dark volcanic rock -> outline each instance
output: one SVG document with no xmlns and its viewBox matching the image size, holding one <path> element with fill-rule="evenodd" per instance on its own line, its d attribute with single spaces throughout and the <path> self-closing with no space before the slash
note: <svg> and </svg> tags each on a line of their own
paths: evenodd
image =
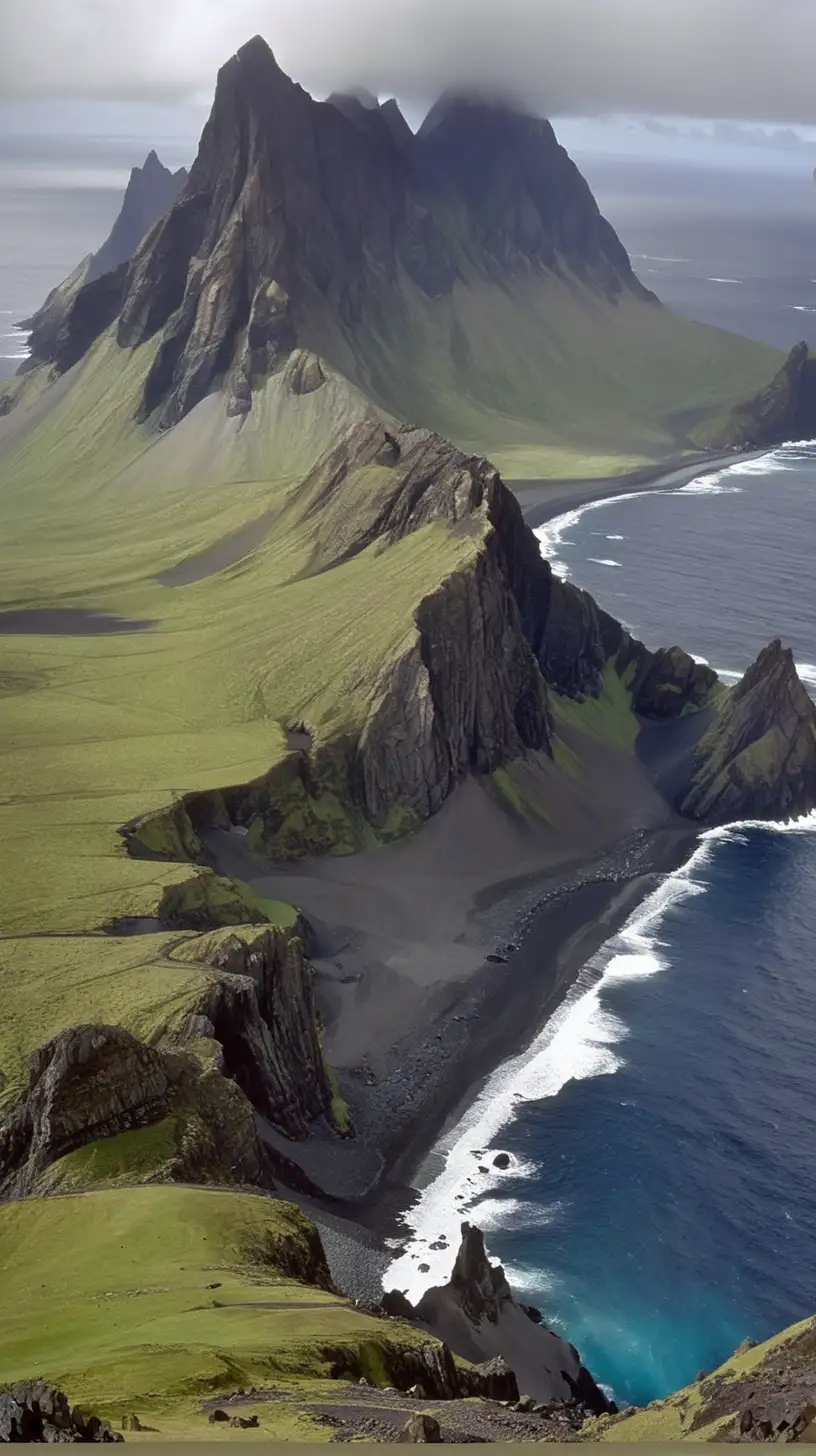
<svg viewBox="0 0 816 1456">
<path fill-rule="evenodd" d="M 670 720 L 678 718 L 685 710 L 702 708 L 709 699 L 718 681 L 717 675 L 709 666 L 695 662 L 682 648 L 674 648 L 657 650 L 639 674 L 633 697 L 633 707 L 638 714 L 653 720 Z"/>
<path fill-rule="evenodd" d="M 170 209 L 181 193 L 188 179 L 187 169 L 182 168 L 173 173 L 162 164 L 153 149 L 141 167 L 133 168 L 128 184 L 120 213 L 107 240 L 93 257 L 88 276 L 89 281 L 128 262 L 150 230 Z"/>
<path fill-rule="evenodd" d="M 209 1023 L 211 1034 L 223 1048 L 225 1070 L 233 1076 L 257 1110 L 290 1138 L 306 1137 L 311 1122 L 327 1110 L 332 1094 L 320 1043 L 311 968 L 304 955 L 301 940 L 275 928 L 260 929 L 251 941 L 234 935 L 219 943 L 217 950 L 201 953 L 221 973 L 201 1002 L 198 1013 Z M 191 1031 L 200 1035 L 200 1027 L 194 1024 Z"/>
<path fill-rule="evenodd" d="M 565 1402 L 597 1414 L 608 1413 L 613 1407 L 582 1363 L 575 1348 L 542 1324 L 533 1323 L 522 1306 L 516 1303 L 502 1268 L 489 1264 L 481 1232 L 467 1223 L 462 1225 L 462 1241 L 448 1285 L 427 1291 L 414 1310 L 415 1320 L 444 1340 L 457 1355 L 476 1364 L 480 1375 L 493 1389 L 513 1387 L 511 1396 L 497 1397 L 518 1400 L 519 1384 L 537 1400 Z M 504 1364 L 497 1366 L 495 1357 L 502 1357 Z"/>
<path fill-rule="evenodd" d="M 587 183 L 556 138 L 550 123 L 502 104 L 454 93 L 446 94 L 426 117 L 416 140 L 424 168 L 445 192 L 458 196 L 466 208 L 472 235 L 490 259 L 507 271 L 535 264 L 557 272 L 562 263 L 615 299 L 625 288 L 639 297 L 656 301 L 633 274 L 627 253 L 609 223 L 603 218 Z"/>
<path fill-rule="evenodd" d="M 789 441 L 811 438 L 816 430 L 816 360 L 810 357 L 808 345 L 803 342 L 796 345 L 770 384 L 754 396 L 735 407 L 726 419 L 703 431 L 706 444 L 713 448 L 759 449 Z"/>
<path fill-rule="evenodd" d="M 186 169 L 171 173 L 152 151 L 141 168 L 133 168 L 120 213 L 109 237 L 98 252 L 85 258 L 65 281 L 52 291 L 40 309 L 20 326 L 30 330 L 31 359 L 23 366 L 26 370 L 42 361 L 52 361 L 62 373 L 81 358 L 94 341 L 117 317 L 123 300 L 125 276 L 122 266 L 128 262 L 148 232 L 178 198 L 187 180 Z M 109 272 L 117 272 L 117 283 L 90 290 L 89 297 L 79 300 L 86 287 Z"/>
<path fill-rule="evenodd" d="M 314 350 L 330 339 L 341 363 L 354 349 L 366 320 L 376 334 L 384 316 L 400 310 L 403 274 L 429 299 L 449 296 L 457 280 L 476 271 L 489 278 L 509 269 L 571 269 L 595 291 L 613 299 L 625 290 L 640 298 L 650 298 L 634 276 L 624 249 L 600 213 L 585 183 L 546 123 L 499 107 L 447 101 L 414 137 L 393 100 L 380 107 L 374 98 L 358 94 L 318 103 L 282 73 L 266 43 L 257 36 L 220 70 L 212 113 L 185 188 L 166 216 L 153 227 L 133 257 L 119 317 L 118 341 L 128 349 L 160 334 L 156 356 L 144 388 L 140 412 L 169 428 L 224 379 L 232 413 L 249 411 L 254 387 L 297 344 Z M 266 307 L 273 288 L 288 300 L 284 320 Z M 68 340 L 63 358 L 80 348 Z"/>
<path fill-rule="evenodd" d="M 712 823 L 751 818 L 787 820 L 816 808 L 816 708 L 798 677 L 792 653 L 777 639 L 764 649 L 742 680 L 722 699 L 715 717 L 696 750 L 690 785 L 679 801 L 680 811 L 692 818 Z"/>
<path fill-rule="evenodd" d="M 78 1407 L 71 1407 L 69 1400 L 63 1392 L 43 1381 L 20 1382 L 0 1395 L 0 1443 L 120 1443 L 125 1439 L 97 1416 L 86 1416 Z"/>
<path fill-rule="evenodd" d="M 177 1155 L 159 1173 L 169 1179 L 270 1184 L 269 1170 L 255 1130 L 251 1106 L 242 1093 L 216 1070 L 204 1072 L 195 1058 L 144 1044 L 122 1028 L 93 1025 L 67 1028 L 32 1054 L 26 1091 L 0 1125 L 0 1196 L 24 1196 L 34 1190 L 41 1175 L 60 1158 L 95 1141 L 160 1122 L 172 1114 L 177 1115 Z"/>
</svg>

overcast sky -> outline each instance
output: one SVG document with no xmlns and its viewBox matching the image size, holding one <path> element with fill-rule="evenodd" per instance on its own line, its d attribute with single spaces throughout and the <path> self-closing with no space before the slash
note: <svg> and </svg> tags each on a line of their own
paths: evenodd
<svg viewBox="0 0 816 1456">
<path fill-rule="evenodd" d="M 780 124 L 816 123 L 813 59 L 816 54 L 816 3 L 812 0 L 0 0 L 0 92 L 6 98 L 111 98 L 162 103 L 207 99 L 218 65 L 256 31 L 266 36 L 285 69 L 316 91 L 358 82 L 377 92 L 423 99 L 449 85 L 488 85 L 508 91 L 554 115 L 621 111 L 766 121 Z"/>
<path fill-rule="evenodd" d="M 382 97 L 396 94 L 414 126 L 441 90 L 453 86 L 499 90 L 555 120 L 561 138 L 574 154 L 603 152 L 809 172 L 816 163 L 816 86 L 811 73 L 816 46 L 816 0 L 0 0 L 0 155 L 23 168 L 45 137 L 57 140 L 47 150 L 54 165 L 72 137 L 87 136 L 106 149 L 105 167 L 126 168 L 153 144 L 173 167 L 192 160 L 220 65 L 255 32 L 265 35 L 285 70 L 319 97 L 336 88 L 363 85 Z M 89 157 L 101 178 L 102 159 Z"/>
</svg>

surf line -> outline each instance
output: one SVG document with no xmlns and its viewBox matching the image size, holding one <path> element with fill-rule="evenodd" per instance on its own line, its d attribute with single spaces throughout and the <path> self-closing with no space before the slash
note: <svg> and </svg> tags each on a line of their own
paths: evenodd
<svg viewBox="0 0 816 1456">
<path fill-rule="evenodd" d="M 433 1150 L 443 1161 L 442 1171 L 421 1191 L 417 1202 L 405 1217 L 409 1237 L 394 1241 L 400 1250 L 383 1278 L 385 1290 L 401 1289 L 415 1303 L 429 1286 L 447 1282 L 458 1246 L 460 1221 L 468 1216 L 489 1236 L 491 1228 L 542 1226 L 557 1220 L 563 1211 L 558 1203 L 541 1203 L 534 1198 L 538 1166 L 503 1153 L 496 1141 L 504 1128 L 514 1120 L 519 1103 L 555 1098 L 567 1083 L 615 1073 L 625 1064 L 620 1049 L 628 1034 L 626 1025 L 603 1004 L 603 992 L 614 984 L 651 978 L 670 966 L 669 949 L 659 933 L 666 915 L 685 901 L 708 892 L 708 883 L 699 875 L 723 843 L 747 843 L 748 832 L 797 834 L 816 833 L 815 812 L 789 823 L 746 820 L 704 831 L 687 863 L 671 873 L 633 912 L 625 924 L 586 964 L 572 988 L 526 1051 L 502 1063 L 488 1080 L 473 1104 Z M 511 1179 L 516 1189 L 520 1178 L 530 1180 L 530 1199 L 502 1197 L 502 1184 Z M 546 1270 L 541 1271 L 540 1285 L 546 1288 Z"/>
</svg>

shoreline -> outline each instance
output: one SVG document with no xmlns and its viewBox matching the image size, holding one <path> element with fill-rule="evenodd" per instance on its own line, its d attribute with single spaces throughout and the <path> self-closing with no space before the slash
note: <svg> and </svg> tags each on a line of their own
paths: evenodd
<svg viewBox="0 0 816 1456">
<path fill-rule="evenodd" d="M 646 492 L 679 489 L 703 475 L 725 469 L 741 462 L 759 458 L 770 453 L 770 448 L 759 450 L 704 454 L 692 461 L 679 459 L 618 476 L 589 479 L 518 480 L 505 482 L 519 501 L 527 525 L 534 529 L 570 511 L 605 500 Z"/>
<path fill-rule="evenodd" d="M 317 1200 L 292 1195 L 319 1227 L 335 1280 L 350 1296 L 376 1304 L 388 1270 L 412 1240 L 405 1216 L 443 1169 L 445 1154 L 439 1146 L 476 1102 L 492 1075 L 507 1061 L 526 1054 L 569 995 L 588 963 L 622 928 L 661 882 L 689 861 L 699 844 L 700 830 L 667 815 L 667 823 L 644 834 L 636 846 L 629 838 L 612 847 L 606 855 L 541 876 L 537 888 L 522 900 L 516 891 L 514 922 L 519 943 L 504 976 L 490 980 L 497 967 L 490 965 L 447 1019 L 430 1024 L 428 1046 L 398 1078 L 370 1090 L 381 1123 L 395 1117 L 390 1145 L 382 1146 L 383 1162 L 375 1184 L 357 1198 Z M 416 1117 L 405 1119 L 402 1098 L 410 1086 L 423 1092 Z M 449 1211 L 447 1233 L 466 1215 L 454 1200 Z M 379 1142 L 376 1127 L 365 1128 L 363 1145 Z M 436 1040 L 441 1026 L 447 1055 L 440 1060 Z M 511 966 L 516 985 L 508 987 Z M 337 1150 L 341 1159 L 351 1144 Z"/>
<path fill-rule="evenodd" d="M 298 1199 L 320 1227 L 337 1283 L 357 1299 L 377 1301 L 383 1276 L 411 1238 L 403 1217 L 444 1168 L 442 1142 L 474 1105 L 486 1084 L 504 1063 L 527 1052 L 562 1005 L 588 963 L 621 929 L 662 880 L 686 864 L 699 844 L 700 829 L 676 817 L 664 800 L 661 814 L 641 808 L 640 828 L 623 823 L 618 837 L 521 866 L 515 881 L 494 874 L 473 893 L 468 921 L 480 950 L 469 976 L 449 979 L 441 1005 L 433 997 L 442 987 L 429 980 L 428 1017 L 390 1045 L 375 1072 L 340 1080 L 353 1108 L 357 1137 L 340 1145 L 320 1138 L 298 1152 L 302 1168 L 324 1192 L 323 1199 Z M 680 488 L 703 475 L 769 453 L 757 451 L 713 455 L 599 480 L 514 483 L 526 522 L 533 527 L 579 507 L 617 496 Z M 353 939 L 342 947 L 344 969 L 365 962 L 365 944 Z M 293 886 L 268 884 L 263 892 L 301 902 Z M 455 1223 L 458 1204 L 451 1204 L 448 1228 Z"/>
</svg>

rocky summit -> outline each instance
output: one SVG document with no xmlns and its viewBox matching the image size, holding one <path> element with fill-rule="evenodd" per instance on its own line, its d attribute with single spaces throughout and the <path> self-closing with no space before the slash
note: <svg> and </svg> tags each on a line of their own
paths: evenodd
<svg viewBox="0 0 816 1456">
<path fill-rule="evenodd" d="M 30 318 L 22 322 L 19 327 L 30 330 L 30 349 L 34 359 L 61 358 L 60 333 L 70 320 L 74 303 L 79 292 L 88 284 L 128 262 L 150 229 L 170 208 L 186 185 L 188 174 L 184 167 L 173 173 L 161 163 L 155 151 L 151 151 L 143 165 L 132 170 L 121 209 L 108 238 L 99 250 L 84 259 L 64 283 L 53 290 L 39 310 Z"/>
<path fill-rule="evenodd" d="M 678 803 L 682 813 L 703 821 L 720 823 L 750 818 L 786 821 L 812 810 L 816 802 L 816 708 L 797 674 L 792 652 L 777 639 L 764 649 L 739 683 L 722 701 L 694 756 L 692 781 Z"/>
<path fill-rule="evenodd" d="M 808 363 L 671 316 L 645 287 L 548 122 L 486 97 L 447 93 L 414 134 L 396 105 L 358 91 L 315 102 L 256 37 L 224 65 L 190 176 L 168 174 L 153 155 L 133 176 L 117 228 L 32 320 L 32 360 L 0 389 L 0 707 L 3 753 L 0 991 L 0 1388 L 0 1439 L 110 1440 L 115 1429 L 170 1438 L 258 1431 L 277 1440 L 551 1440 L 618 1417 L 571 1343 L 516 1297 L 476 1228 L 465 1224 L 456 1261 L 415 1304 L 383 1287 L 395 1198 L 455 1105 L 550 1014 L 655 876 L 679 866 L 703 826 L 745 817 L 788 818 L 816 807 L 816 719 L 789 652 L 775 641 L 733 690 L 677 644 L 650 648 L 545 560 L 529 522 L 530 480 L 548 501 L 585 500 L 586 479 L 692 452 L 693 433 L 750 402 L 764 440 L 787 428 Z M 789 1415 L 746 1393 L 745 1431 L 804 1431 L 808 1384 L 799 1368 Z M 509 1170 L 510 1155 L 490 1148 L 474 1176 Z M 61 1384 L 15 1388 L 21 1374 Z"/>
<path fill-rule="evenodd" d="M 232 410 L 247 413 L 255 382 L 298 344 L 346 354 L 377 303 L 372 274 L 394 290 L 401 274 L 430 299 L 448 295 L 468 271 L 567 267 L 612 298 L 626 288 L 639 298 L 650 297 L 632 273 L 627 255 L 546 122 L 455 96 L 443 99 L 414 138 L 393 105 L 389 112 L 347 97 L 320 104 L 283 74 L 266 42 L 256 36 L 220 71 L 213 109 L 184 192 L 115 283 L 115 299 L 98 296 L 92 309 L 101 331 L 118 312 L 117 340 L 128 349 L 158 337 L 155 361 L 145 384 L 141 407 L 144 416 L 158 410 L 165 427 L 180 419 L 224 376 Z M 66 341 L 56 363 L 72 361 L 76 353 Z M 47 357 L 47 339 L 34 338 L 39 357 Z M 125 261 L 110 244 L 108 264 Z M 76 328 L 86 308 L 78 299 Z M 83 350 L 91 342 L 83 326 Z"/>
</svg>

